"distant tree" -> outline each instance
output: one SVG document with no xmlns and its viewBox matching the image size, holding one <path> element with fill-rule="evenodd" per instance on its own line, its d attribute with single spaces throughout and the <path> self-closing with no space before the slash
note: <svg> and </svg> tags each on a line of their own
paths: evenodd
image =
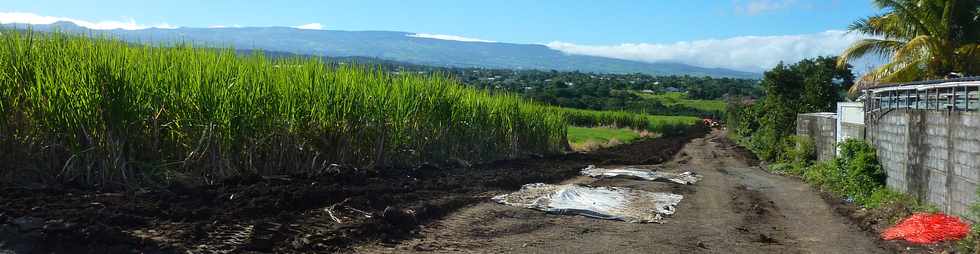
<svg viewBox="0 0 980 254">
<path fill-rule="evenodd" d="M 841 68 L 836 68 L 837 58 L 831 57 L 819 57 L 814 59 L 805 59 L 794 66 L 803 78 L 803 88 L 801 96 L 801 107 L 796 110 L 799 112 L 831 112 L 835 110 L 836 102 L 840 101 L 840 90 L 849 88 L 853 84 L 854 76 L 849 65 L 842 66 Z"/>
<path fill-rule="evenodd" d="M 730 102 L 726 115 L 737 135 L 748 138 L 750 147 L 761 159 L 772 161 L 783 159 L 785 148 L 790 138 L 795 132 L 797 115 L 801 113 L 832 111 L 838 99 L 840 89 L 849 85 L 854 78 L 848 65 L 841 69 L 836 68 L 836 57 L 820 57 L 811 59 L 805 59 L 793 65 L 780 64 L 765 73 L 762 85 L 765 96 L 761 102 L 750 105 L 741 104 L 737 101 Z"/>
</svg>

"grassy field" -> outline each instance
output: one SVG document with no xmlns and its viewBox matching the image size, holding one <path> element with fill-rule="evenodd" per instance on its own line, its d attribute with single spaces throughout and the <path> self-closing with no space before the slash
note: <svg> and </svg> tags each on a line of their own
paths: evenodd
<svg viewBox="0 0 980 254">
<path fill-rule="evenodd" d="M 642 137 L 641 133 L 632 129 L 620 128 L 590 127 L 573 127 L 568 128 L 568 140 L 573 150 L 580 151 L 592 150 L 597 148 L 629 143 L 634 141 Z"/>
<path fill-rule="evenodd" d="M 630 116 L 625 119 L 632 119 L 627 123 L 632 123 L 633 126 L 612 124 L 602 125 L 586 125 L 569 127 L 568 132 L 568 140 L 573 150 L 581 151 L 612 146 L 620 144 L 630 143 L 642 137 L 647 137 L 660 134 L 675 134 L 686 129 L 700 120 L 696 117 L 684 116 L 655 116 L 629 113 L 625 112 L 591 112 L 594 114 L 600 114 L 604 113 L 622 116 Z M 577 121 L 571 120 L 573 126 Z M 642 126 L 640 129 L 634 126 Z M 604 119 L 602 118 L 591 118 L 594 119 Z"/>
<path fill-rule="evenodd" d="M 652 94 L 637 92 L 633 93 L 645 99 L 660 101 L 659 102 L 667 106 L 679 105 L 703 111 L 712 112 L 724 112 L 726 104 L 723 100 L 702 100 L 688 99 L 686 93 L 671 92 L 660 94 Z"/>
<path fill-rule="evenodd" d="M 648 116 L 650 126 L 654 126 L 653 130 L 659 129 L 656 126 L 689 126 L 700 121 L 700 118 L 691 116 Z"/>
<path fill-rule="evenodd" d="M 585 127 L 604 127 L 623 128 L 660 133 L 668 133 L 683 129 L 697 122 L 699 119 L 695 117 L 685 116 L 655 116 L 622 111 L 601 111 L 574 109 L 564 109 L 570 124 L 574 126 Z"/>
</svg>

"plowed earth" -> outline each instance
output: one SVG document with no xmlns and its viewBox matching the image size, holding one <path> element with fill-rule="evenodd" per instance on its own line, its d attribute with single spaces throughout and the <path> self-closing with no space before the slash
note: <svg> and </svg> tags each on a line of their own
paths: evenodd
<svg viewBox="0 0 980 254">
<path fill-rule="evenodd" d="M 3 188 L 0 194 L 0 252 L 27 253 L 296 253 L 351 252 L 357 246 L 391 246 L 423 236 L 424 225 L 437 221 L 464 208 L 485 203 L 491 195 L 516 190 L 523 184 L 536 182 L 555 183 L 575 177 L 586 165 L 655 164 L 669 160 L 690 140 L 704 135 L 706 131 L 694 131 L 690 136 L 659 138 L 587 153 L 576 153 L 550 157 L 513 160 L 468 167 L 440 167 L 429 166 L 407 169 L 362 170 L 337 166 L 327 171 L 300 175 L 236 178 L 216 185 L 197 187 L 174 186 L 163 190 L 147 190 L 116 193 L 66 188 Z"/>
</svg>

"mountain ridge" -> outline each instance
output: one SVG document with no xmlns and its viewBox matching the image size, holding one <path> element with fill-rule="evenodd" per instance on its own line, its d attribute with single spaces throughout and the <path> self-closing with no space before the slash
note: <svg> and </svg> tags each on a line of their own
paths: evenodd
<svg viewBox="0 0 980 254">
<path fill-rule="evenodd" d="M 448 40 L 411 36 L 417 33 L 390 31 L 363 31 L 313 30 L 284 27 L 178 28 L 173 29 L 155 28 L 136 30 L 92 30 L 69 22 L 61 21 L 46 25 L 30 25 L 31 29 L 41 31 L 61 31 L 91 35 L 101 34 L 113 36 L 129 42 L 168 44 L 176 42 L 191 42 L 217 47 L 233 47 L 237 49 L 274 51 L 305 55 L 332 57 L 365 57 L 439 67 L 467 67 L 505 69 L 528 69 L 609 73 L 643 73 L 653 75 L 681 75 L 744 78 L 760 78 L 762 74 L 718 68 L 698 67 L 680 63 L 664 62 L 652 63 L 592 56 L 568 54 L 543 45 L 494 42 L 477 42 Z M 26 24 L 5 24 L 6 27 L 25 28 Z"/>
</svg>

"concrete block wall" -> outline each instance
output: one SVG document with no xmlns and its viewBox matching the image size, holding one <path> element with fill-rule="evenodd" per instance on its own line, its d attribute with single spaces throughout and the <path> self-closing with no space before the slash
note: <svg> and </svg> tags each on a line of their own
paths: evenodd
<svg viewBox="0 0 980 254">
<path fill-rule="evenodd" d="M 908 166 L 908 157 L 907 155 L 909 146 L 908 133 L 908 118 L 897 114 L 886 114 L 876 121 L 866 123 L 868 127 L 867 132 L 868 138 L 878 151 L 879 160 L 883 166 L 888 176 L 887 181 L 887 185 L 899 191 L 908 192 L 906 174 Z"/>
<path fill-rule="evenodd" d="M 969 211 L 969 207 L 973 204 L 977 202 L 977 188 L 980 181 L 980 147 L 980 113 L 976 112 L 954 114 L 950 120 L 952 126 L 956 127 L 950 129 L 950 139 L 955 141 L 950 152 L 950 161 L 948 166 L 951 177 L 950 190 L 951 206 L 954 211 L 960 211 L 964 212 Z M 980 218 L 971 218 L 976 220 Z"/>
<path fill-rule="evenodd" d="M 867 126 L 867 138 L 877 148 L 880 161 L 888 175 L 888 187 L 908 193 L 917 198 L 937 206 L 945 212 L 970 217 L 969 207 L 977 201 L 978 170 L 980 172 L 980 112 L 958 112 L 938 110 L 899 109 L 868 116 Z"/>
<path fill-rule="evenodd" d="M 837 129 L 836 115 L 832 113 L 813 113 L 809 114 L 799 114 L 797 118 L 797 135 L 806 136 L 813 140 L 817 155 L 817 160 L 832 160 L 836 154 L 836 127 Z"/>
</svg>

